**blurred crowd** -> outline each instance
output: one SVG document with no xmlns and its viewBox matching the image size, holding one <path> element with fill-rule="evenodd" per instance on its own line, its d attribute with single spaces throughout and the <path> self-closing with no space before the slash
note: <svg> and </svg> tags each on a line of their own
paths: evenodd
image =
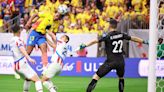
<svg viewBox="0 0 164 92">
<path fill-rule="evenodd" d="M 160 19 L 159 24 L 159 29 L 164 29 L 164 0 L 161 0 L 160 4 L 159 2 L 159 21 Z"/>
<path fill-rule="evenodd" d="M 115 19 L 118 21 L 128 20 L 132 21 L 133 27 L 138 29 L 141 28 L 145 29 L 149 27 L 147 26 L 145 27 L 140 25 L 149 25 L 149 0 L 0 0 L 1 4 L 0 9 L 1 13 L 0 14 L 0 27 L 5 26 L 7 26 L 6 23 L 8 21 L 12 18 L 21 13 L 21 17 L 20 22 L 22 26 L 24 26 L 30 17 L 35 14 L 39 12 L 48 11 L 53 13 L 57 13 L 58 7 L 63 4 L 67 5 L 69 11 L 62 19 L 54 21 L 53 30 L 54 32 L 58 32 L 73 33 L 73 34 L 80 33 L 97 33 L 100 35 L 107 31 L 110 24 L 107 21 L 111 19 Z M 159 9 L 161 17 L 159 18 L 162 18 L 164 13 L 164 5 L 162 2 Z"/>
</svg>

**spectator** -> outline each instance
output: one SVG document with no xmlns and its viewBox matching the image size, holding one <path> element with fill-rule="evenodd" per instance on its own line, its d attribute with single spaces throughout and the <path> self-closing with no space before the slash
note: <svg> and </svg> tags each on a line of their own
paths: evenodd
<svg viewBox="0 0 164 92">
<path fill-rule="evenodd" d="M 103 11 L 103 7 L 105 2 L 105 0 L 96 0 L 96 4 L 97 8 L 101 11 Z"/>
<path fill-rule="evenodd" d="M 159 13 L 162 15 L 164 15 L 164 3 L 162 3 L 160 8 L 159 9 Z"/>
<path fill-rule="evenodd" d="M 82 7 L 82 0 L 71 0 L 71 5 L 74 7 Z"/>
<path fill-rule="evenodd" d="M 1 15 L 0 16 L 0 32 L 3 32 L 3 26 L 4 22 Z"/>
<path fill-rule="evenodd" d="M 12 15 L 12 11 L 10 10 L 10 6 L 8 4 L 4 9 L 4 20 L 6 23 L 9 19 L 10 21 L 10 19 Z"/>
<path fill-rule="evenodd" d="M 88 53 L 86 48 L 81 50 L 80 50 L 76 52 L 79 58 L 80 57 L 86 57 Z"/>
<path fill-rule="evenodd" d="M 134 6 L 134 11 L 136 12 L 140 12 L 140 8 L 142 7 L 142 0 L 132 0 L 132 3 L 131 1 L 133 8 Z"/>
<path fill-rule="evenodd" d="M 25 8 L 26 8 L 32 5 L 33 4 L 33 0 L 25 0 Z"/>
<path fill-rule="evenodd" d="M 21 14 L 25 13 L 24 12 L 24 4 L 25 0 L 15 0 L 15 7 L 18 8 L 19 8 L 20 15 Z"/>
</svg>

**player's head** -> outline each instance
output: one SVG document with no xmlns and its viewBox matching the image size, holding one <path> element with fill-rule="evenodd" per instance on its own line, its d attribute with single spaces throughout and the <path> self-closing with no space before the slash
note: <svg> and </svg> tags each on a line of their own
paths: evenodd
<svg viewBox="0 0 164 92">
<path fill-rule="evenodd" d="M 14 34 L 19 33 L 20 33 L 20 26 L 16 24 L 16 26 L 15 24 L 12 28 L 12 30 Z"/>
<path fill-rule="evenodd" d="M 114 29 L 118 28 L 117 27 L 117 23 L 118 23 L 116 20 L 112 19 L 110 19 L 109 24 L 110 22 L 110 27 Z"/>
<path fill-rule="evenodd" d="M 64 34 L 61 38 L 61 40 L 62 40 L 67 43 L 69 42 L 69 36 L 65 35 Z"/>
</svg>

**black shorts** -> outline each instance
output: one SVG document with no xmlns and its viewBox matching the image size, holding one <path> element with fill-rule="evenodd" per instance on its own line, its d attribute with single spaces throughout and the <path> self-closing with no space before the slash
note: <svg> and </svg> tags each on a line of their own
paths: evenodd
<svg viewBox="0 0 164 92">
<path fill-rule="evenodd" d="M 107 74 L 113 69 L 117 69 L 116 70 L 118 77 L 124 77 L 125 68 L 124 70 L 125 65 L 124 60 L 120 61 L 114 61 L 110 62 L 107 60 L 101 65 L 96 73 L 100 78 L 105 76 Z"/>
</svg>

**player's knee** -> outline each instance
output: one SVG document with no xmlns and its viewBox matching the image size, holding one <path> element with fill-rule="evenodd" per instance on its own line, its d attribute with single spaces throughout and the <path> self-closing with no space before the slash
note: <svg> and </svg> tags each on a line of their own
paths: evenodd
<svg viewBox="0 0 164 92">
<path fill-rule="evenodd" d="M 41 80 L 42 82 L 50 80 L 49 79 L 49 78 L 43 75 L 42 79 Z"/>
</svg>

